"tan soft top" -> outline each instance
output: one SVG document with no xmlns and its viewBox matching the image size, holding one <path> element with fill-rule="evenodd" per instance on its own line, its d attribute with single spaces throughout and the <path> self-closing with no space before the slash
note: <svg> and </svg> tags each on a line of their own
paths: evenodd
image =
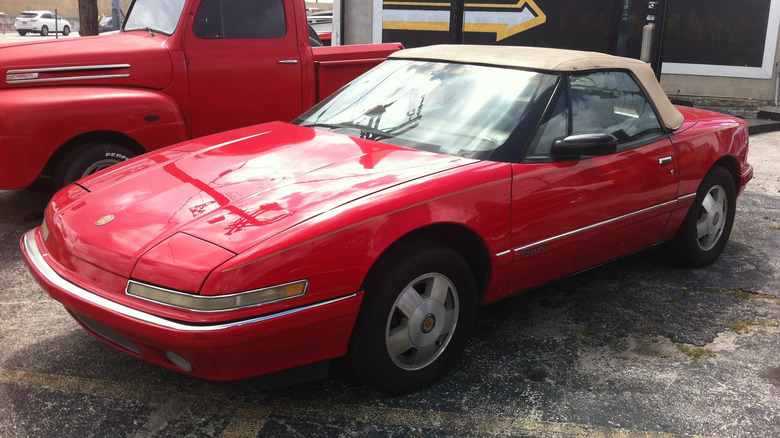
<svg viewBox="0 0 780 438">
<path fill-rule="evenodd" d="M 592 52 L 533 47 L 461 45 L 437 45 L 403 50 L 391 54 L 388 58 L 438 61 L 511 67 L 545 71 L 566 72 L 613 69 L 629 70 L 637 79 L 653 103 L 664 126 L 670 131 L 678 129 L 684 121 L 684 117 L 672 104 L 662 89 L 649 65 L 639 60 Z"/>
</svg>

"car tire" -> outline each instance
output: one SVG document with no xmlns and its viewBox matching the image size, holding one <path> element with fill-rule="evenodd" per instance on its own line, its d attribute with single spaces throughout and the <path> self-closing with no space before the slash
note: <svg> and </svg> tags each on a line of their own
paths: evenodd
<svg viewBox="0 0 780 438">
<path fill-rule="evenodd" d="M 347 360 L 354 373 L 363 381 L 382 391 L 399 394 L 412 392 L 436 382 L 452 368 L 463 349 L 474 322 L 478 303 L 474 277 L 468 264 L 450 248 L 432 241 L 417 241 L 383 259 L 366 284 L 364 299 L 351 338 Z"/>
<path fill-rule="evenodd" d="M 121 144 L 109 141 L 90 141 L 82 144 L 67 154 L 54 173 L 52 183 L 55 191 L 77 180 L 129 159 L 136 155 L 131 149 Z"/>
<path fill-rule="evenodd" d="M 19 30 L 18 33 L 20 36 L 25 36 L 27 33 L 27 31 L 25 31 Z"/>
<path fill-rule="evenodd" d="M 62 32 L 63 36 L 68 36 L 70 33 L 70 28 L 69 26 L 65 26 Z"/>
<path fill-rule="evenodd" d="M 725 169 L 721 167 L 714 167 L 707 174 L 700 185 L 695 199 L 675 238 L 667 245 L 667 249 L 675 260 L 688 266 L 697 268 L 707 266 L 716 260 L 722 252 L 729 238 L 734 221 L 736 202 L 736 195 L 735 182 L 731 174 Z"/>
<path fill-rule="evenodd" d="M 47 26 L 46 25 L 42 26 L 42 27 L 40 32 L 41 36 L 47 36 L 49 32 L 49 30 Z"/>
</svg>

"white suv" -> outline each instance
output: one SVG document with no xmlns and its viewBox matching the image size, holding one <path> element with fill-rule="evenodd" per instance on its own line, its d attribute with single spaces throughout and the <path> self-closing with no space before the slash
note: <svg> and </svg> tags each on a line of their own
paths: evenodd
<svg viewBox="0 0 780 438">
<path fill-rule="evenodd" d="M 57 16 L 52 12 L 48 11 L 23 11 L 16 19 L 14 23 L 14 27 L 21 36 L 31 33 L 38 33 L 43 36 L 47 35 L 51 32 L 60 32 L 65 36 L 69 35 L 71 28 L 70 23 L 66 20 Z M 55 22 L 55 16 L 57 21 Z"/>
</svg>

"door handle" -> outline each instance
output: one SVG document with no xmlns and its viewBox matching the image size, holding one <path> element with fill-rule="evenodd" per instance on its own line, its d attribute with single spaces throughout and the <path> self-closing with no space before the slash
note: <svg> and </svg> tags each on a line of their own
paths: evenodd
<svg viewBox="0 0 780 438">
<path fill-rule="evenodd" d="M 671 163 L 673 160 L 672 156 L 665 156 L 667 157 L 662 157 L 658 159 L 659 165 L 665 165 Z"/>
<path fill-rule="evenodd" d="M 297 64 L 298 62 L 298 60 L 292 59 L 290 60 L 281 60 L 277 62 L 280 64 Z"/>
</svg>

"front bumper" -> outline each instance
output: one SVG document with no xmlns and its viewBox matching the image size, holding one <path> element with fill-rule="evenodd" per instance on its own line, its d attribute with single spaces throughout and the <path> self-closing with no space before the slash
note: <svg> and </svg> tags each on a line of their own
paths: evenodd
<svg viewBox="0 0 780 438">
<path fill-rule="evenodd" d="M 55 269 L 56 263 L 49 255 L 42 241 L 40 231 L 36 229 L 28 232 L 21 238 L 21 250 L 32 275 L 50 296 L 63 304 L 72 316 L 91 334 L 120 350 L 155 364 L 209 380 L 232 380 L 246 378 L 321 361 L 346 354 L 348 344 L 362 298 L 361 292 L 273 314 L 212 324 L 195 324 L 163 318 L 107 299 L 68 281 L 62 269 Z"/>
<path fill-rule="evenodd" d="M 740 185 L 737 189 L 737 195 L 739 196 L 743 191 L 747 184 L 753 177 L 754 172 L 753 168 L 749 163 L 745 163 L 742 174 L 740 176 Z"/>
</svg>

